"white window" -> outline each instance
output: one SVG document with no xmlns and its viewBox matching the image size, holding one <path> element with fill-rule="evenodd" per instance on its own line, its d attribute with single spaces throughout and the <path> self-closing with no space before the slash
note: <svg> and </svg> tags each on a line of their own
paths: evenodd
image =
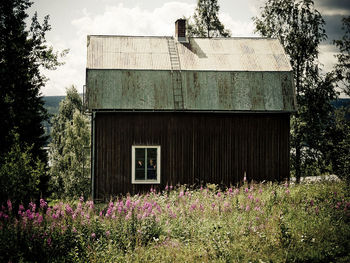
<svg viewBox="0 0 350 263">
<path fill-rule="evenodd" d="M 160 184 L 160 163 L 161 157 L 160 146 L 132 146 L 132 184 Z"/>
</svg>

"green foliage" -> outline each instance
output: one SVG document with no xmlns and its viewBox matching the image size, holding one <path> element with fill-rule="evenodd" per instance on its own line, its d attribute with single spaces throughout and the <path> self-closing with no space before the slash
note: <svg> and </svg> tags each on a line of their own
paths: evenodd
<svg viewBox="0 0 350 263">
<path fill-rule="evenodd" d="M 95 207 L 92 201 L 85 202 L 81 199 L 77 202 L 63 204 L 62 201 L 49 208 L 42 199 L 38 210 L 33 203 L 27 208 L 14 209 L 11 205 L 0 209 L 0 262 L 38 261 L 51 262 L 278 262 L 350 262 L 350 198 L 347 186 L 342 182 L 320 182 L 313 184 L 285 185 L 271 184 L 246 184 L 239 188 L 230 188 L 220 192 L 217 187 L 193 190 L 188 189 L 184 186 L 174 190 L 159 192 L 152 191 L 146 194 L 123 197 L 117 201 Z"/>
<path fill-rule="evenodd" d="M 44 86 L 46 79 L 40 72 L 40 68 L 53 69 L 62 64 L 58 60 L 61 55 L 65 55 L 67 51 L 62 52 L 61 54 L 55 53 L 51 47 L 46 43 L 45 36 L 46 32 L 50 30 L 50 26 L 48 22 L 49 16 L 45 17 L 43 23 L 39 22 L 36 12 L 31 19 L 31 24 L 28 29 L 26 22 L 28 16 L 26 11 L 33 4 L 28 0 L 1 0 L 0 5 L 0 116 L 1 121 L 0 138 L 0 164 L 4 163 L 4 158 L 10 150 L 16 139 L 11 131 L 15 129 L 22 143 L 31 146 L 30 151 L 35 161 L 38 157 L 45 165 L 47 161 L 47 157 L 46 153 L 43 149 L 47 139 L 44 135 L 44 129 L 42 124 L 48 117 L 47 112 L 44 107 L 44 103 L 40 94 L 40 89 Z M 40 190 L 45 194 L 48 179 L 43 172 L 40 181 Z"/>
<path fill-rule="evenodd" d="M 50 170 L 51 180 L 51 185 L 53 192 L 55 198 L 60 197 L 76 197 L 82 195 L 86 197 L 90 194 L 90 164 L 88 156 L 89 152 L 90 138 L 89 121 L 87 117 L 81 112 L 82 108 L 82 100 L 74 86 L 67 90 L 67 95 L 65 99 L 61 101 L 58 114 L 53 119 L 52 140 L 49 146 L 49 159 L 52 165 Z"/>
<path fill-rule="evenodd" d="M 312 174 L 317 174 L 318 171 L 323 172 L 327 171 L 328 165 L 325 157 L 328 153 L 324 145 L 328 144 L 330 138 L 326 136 L 328 130 L 330 129 L 332 113 L 331 101 L 335 99 L 337 95 L 334 88 L 334 79 L 331 74 L 321 75 L 318 66 L 318 47 L 321 42 L 326 39 L 324 27 L 325 23 L 321 15 L 314 7 L 313 1 L 309 0 L 300 0 L 296 1 L 292 0 L 268 0 L 262 10 L 260 17 L 255 17 L 254 20 L 257 32 L 266 37 L 275 37 L 279 39 L 289 57 L 294 74 L 294 79 L 296 90 L 296 96 L 298 107 L 296 114 L 292 117 L 291 146 L 291 162 L 297 181 L 299 181 L 303 171 L 308 171 Z"/>
<path fill-rule="evenodd" d="M 202 37 L 229 37 L 231 33 L 229 30 L 225 29 L 223 24 L 220 21 L 218 17 L 219 10 L 220 8 L 216 0 L 198 0 L 194 15 L 193 16 L 193 23 L 191 23 L 190 19 L 187 19 L 187 33 L 189 36 Z"/>
<path fill-rule="evenodd" d="M 20 145 L 19 134 L 14 135 L 15 140 L 9 152 L 4 157 L 3 165 L 0 168 L 0 181 L 1 189 L 0 204 L 4 204 L 9 199 L 17 204 L 21 202 L 27 203 L 32 199 L 38 200 L 40 196 L 39 185 L 41 175 L 46 173 L 44 164 L 39 159 L 35 160 L 32 155 L 31 150 L 32 147 Z"/>
<path fill-rule="evenodd" d="M 335 40 L 334 43 L 339 49 L 340 53 L 336 55 L 338 62 L 336 66 L 335 67 L 335 72 L 339 81 L 340 81 L 340 86 L 347 95 L 350 96 L 350 16 L 347 16 L 342 19 L 343 24 L 342 28 L 345 32 L 341 40 Z"/>
</svg>

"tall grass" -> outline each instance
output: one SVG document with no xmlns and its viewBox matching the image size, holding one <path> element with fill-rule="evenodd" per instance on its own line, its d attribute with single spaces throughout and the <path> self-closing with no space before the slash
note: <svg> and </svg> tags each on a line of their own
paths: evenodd
<svg viewBox="0 0 350 263">
<path fill-rule="evenodd" d="M 97 206 L 91 201 L 60 202 L 50 208 L 43 199 L 38 206 L 32 203 L 25 207 L 14 208 L 10 201 L 0 209 L 0 262 L 13 261 L 86 262 L 234 262 L 350 262 L 350 198 L 346 184 L 337 182 L 324 182 L 315 184 L 292 185 L 284 184 L 246 184 L 239 188 L 229 188 L 223 191 L 212 185 L 199 189 L 191 189 L 185 186 L 181 186 L 174 189 L 170 186 L 158 193 L 152 189 L 146 194 L 125 197 Z"/>
</svg>

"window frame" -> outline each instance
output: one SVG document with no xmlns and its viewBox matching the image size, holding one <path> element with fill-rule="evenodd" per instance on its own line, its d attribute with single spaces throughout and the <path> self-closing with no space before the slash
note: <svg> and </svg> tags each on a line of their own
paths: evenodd
<svg viewBox="0 0 350 263">
<path fill-rule="evenodd" d="M 160 184 L 161 175 L 160 171 L 161 161 L 161 146 L 159 145 L 132 145 L 131 153 L 132 157 L 132 178 L 131 183 L 134 184 Z M 157 173 L 157 179 L 155 180 L 146 180 L 148 179 L 142 180 L 136 180 L 135 177 L 135 149 L 137 149 L 138 148 L 143 148 L 141 149 L 150 148 L 156 148 L 157 150 L 157 163 L 156 161 L 157 167 L 156 171 Z"/>
</svg>

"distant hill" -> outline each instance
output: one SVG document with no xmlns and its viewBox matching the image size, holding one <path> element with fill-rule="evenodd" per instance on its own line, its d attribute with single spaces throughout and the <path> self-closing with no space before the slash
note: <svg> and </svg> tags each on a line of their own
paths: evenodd
<svg viewBox="0 0 350 263">
<path fill-rule="evenodd" d="M 46 120 L 43 124 L 45 129 L 45 136 L 49 136 L 47 141 L 46 146 L 48 145 L 51 140 L 50 136 L 51 132 L 51 124 L 50 122 L 53 115 L 58 113 L 59 109 L 59 103 L 66 97 L 64 96 L 44 96 L 43 99 L 45 103 L 44 107 L 45 107 L 50 115 L 50 119 L 48 123 Z"/>
<path fill-rule="evenodd" d="M 333 106 L 334 107 L 336 108 L 345 107 L 350 105 L 350 98 L 340 98 L 336 100 L 331 103 Z"/>
</svg>

